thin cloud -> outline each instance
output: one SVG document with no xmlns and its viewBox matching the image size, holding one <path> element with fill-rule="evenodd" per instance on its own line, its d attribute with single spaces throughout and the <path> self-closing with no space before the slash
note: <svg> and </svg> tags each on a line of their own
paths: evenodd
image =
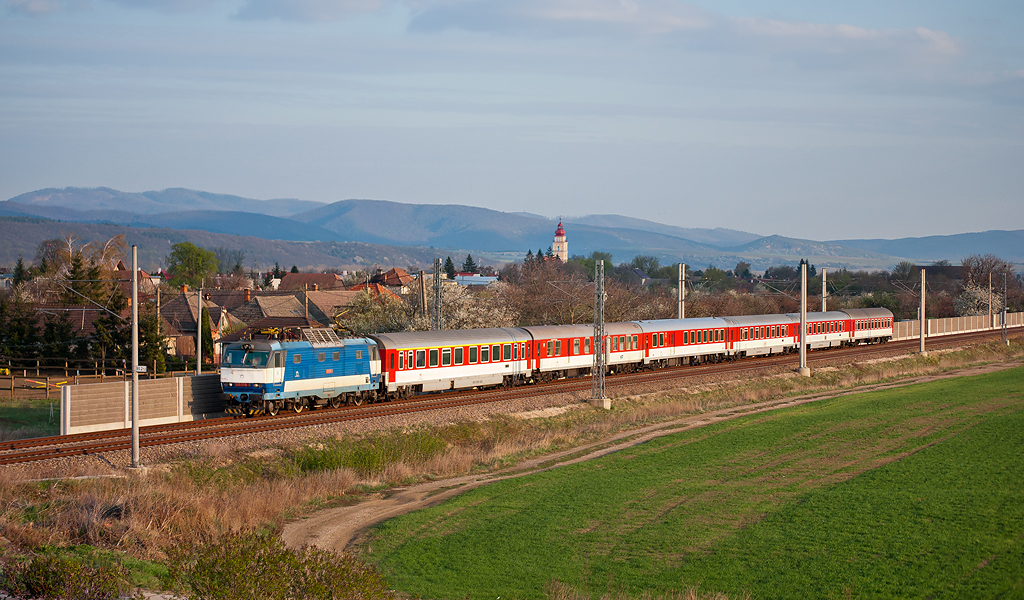
<svg viewBox="0 0 1024 600">
<path fill-rule="evenodd" d="M 728 18 L 682 2 L 659 0 L 522 0 L 515 2 L 496 0 L 453 0 L 432 2 L 422 1 L 409 4 L 414 16 L 409 25 L 411 32 L 435 32 L 447 29 L 458 29 L 508 34 L 545 35 L 553 36 L 579 34 L 630 35 L 666 39 L 697 48 L 787 54 L 794 52 L 829 55 L 871 55 L 902 56 L 915 60 L 926 58 L 944 60 L 962 53 L 961 43 L 947 33 L 921 27 L 910 29 L 872 29 L 849 24 L 810 23 L 753 17 Z"/>
<path fill-rule="evenodd" d="M 217 0 L 110 0 L 114 3 L 132 8 L 151 10 L 163 13 L 181 13 L 190 12 L 213 4 Z"/>
<path fill-rule="evenodd" d="M 336 21 L 364 14 L 383 12 L 390 9 L 397 3 L 393 0 L 245 0 L 235 16 L 241 19 L 275 19 L 291 21 Z"/>
<path fill-rule="evenodd" d="M 80 2 L 69 2 L 65 0 L 8 0 L 6 7 L 9 13 L 20 15 L 35 17 L 44 17 L 61 11 L 69 6 L 81 4 Z"/>
</svg>

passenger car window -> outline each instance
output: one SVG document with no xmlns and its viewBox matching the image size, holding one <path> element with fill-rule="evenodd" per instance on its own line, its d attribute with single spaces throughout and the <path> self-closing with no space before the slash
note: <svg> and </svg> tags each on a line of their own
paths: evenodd
<svg viewBox="0 0 1024 600">
<path fill-rule="evenodd" d="M 469 363 L 474 364 L 478 362 L 478 358 L 479 348 L 475 346 L 469 348 Z"/>
<path fill-rule="evenodd" d="M 426 354 L 425 350 L 416 350 L 416 364 L 417 368 L 421 368 L 425 367 L 426 361 Z"/>
<path fill-rule="evenodd" d="M 451 366 L 451 348 L 444 348 L 441 352 L 441 362 L 442 366 Z"/>
<path fill-rule="evenodd" d="M 454 364 L 459 365 L 463 365 L 464 349 L 460 347 L 454 349 Z"/>
<path fill-rule="evenodd" d="M 480 346 L 480 362 L 485 363 L 490 361 L 489 354 L 490 346 Z"/>
</svg>

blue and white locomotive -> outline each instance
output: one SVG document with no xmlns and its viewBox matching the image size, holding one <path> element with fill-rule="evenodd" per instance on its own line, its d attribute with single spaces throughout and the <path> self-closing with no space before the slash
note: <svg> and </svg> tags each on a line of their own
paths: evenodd
<svg viewBox="0 0 1024 600">
<path fill-rule="evenodd" d="M 377 345 L 373 340 L 362 338 L 341 339 L 331 329 L 301 329 L 303 339 L 294 341 L 262 340 L 241 341 L 228 346 L 223 353 L 221 368 L 222 390 L 229 398 L 225 413 L 247 416 L 264 414 L 275 415 L 283 408 L 297 412 L 323 405 L 337 407 L 346 404 L 359 404 L 375 398 L 380 382 L 380 363 Z"/>
</svg>

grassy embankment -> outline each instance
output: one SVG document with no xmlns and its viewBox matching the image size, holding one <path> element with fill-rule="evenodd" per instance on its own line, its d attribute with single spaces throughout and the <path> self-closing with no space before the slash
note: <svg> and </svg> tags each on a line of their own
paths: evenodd
<svg viewBox="0 0 1024 600">
<path fill-rule="evenodd" d="M 60 434 L 59 424 L 60 400 L 11 400 L 4 398 L 0 400 L 0 441 L 53 436 Z"/>
<path fill-rule="evenodd" d="M 691 414 L 742 406 L 767 399 L 848 388 L 920 374 L 940 372 L 965 365 L 1012 360 L 1024 355 L 1024 346 L 1016 339 L 1012 345 L 988 344 L 956 352 L 819 371 L 811 378 L 784 377 L 686 390 L 673 390 L 636 398 L 615 398 L 612 411 L 576 410 L 553 418 L 524 420 L 500 416 L 484 422 L 464 422 L 442 427 L 376 433 L 361 437 L 317 438 L 298 446 L 273 448 L 257 453 L 241 453 L 224 441 L 210 441 L 197 451 L 164 465 L 155 465 L 143 450 L 143 462 L 152 468 L 146 477 L 24 483 L 9 471 L 0 469 L 0 535 L 13 542 L 0 548 L 0 554 L 12 555 L 80 545 L 160 563 L 166 560 L 165 547 L 190 547 L 233 530 L 275 531 L 285 521 L 317 508 L 356 502 L 368 492 L 429 478 L 454 476 L 513 465 L 521 459 L 604 439 L 613 434 Z M 163 569 L 155 563 L 149 575 L 140 574 L 140 581 Z M 45 467 L 32 469 L 33 476 L 46 477 Z M 106 468 L 96 460 L 95 472 Z"/>
<path fill-rule="evenodd" d="M 701 589 L 757 598 L 922 597 L 992 597 L 1024 593 L 1024 366 L 1008 371 L 832 399 L 790 409 L 743 418 L 664 437 L 600 459 L 477 488 L 441 505 L 389 521 L 376 528 L 367 551 L 399 591 L 431 598 L 542 598 L 553 579 L 593 597 L 606 593 L 679 590 L 701 584 Z"/>
</svg>

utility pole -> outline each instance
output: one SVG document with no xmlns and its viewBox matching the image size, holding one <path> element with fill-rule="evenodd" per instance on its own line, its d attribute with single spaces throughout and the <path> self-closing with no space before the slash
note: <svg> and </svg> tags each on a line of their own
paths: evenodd
<svg viewBox="0 0 1024 600">
<path fill-rule="evenodd" d="M 1002 339 L 1005 344 L 1009 346 L 1009 341 L 1007 335 L 1006 323 L 1007 311 L 1007 298 L 1006 275 L 1004 270 L 1003 277 L 1004 281 L 1002 315 Z"/>
<path fill-rule="evenodd" d="M 141 467 L 140 458 L 139 425 L 140 418 L 139 395 L 139 354 L 138 347 L 139 339 L 138 316 L 138 270 L 137 245 L 132 245 L 132 372 L 132 443 L 130 468 L 137 468 Z"/>
<path fill-rule="evenodd" d="M 988 296 L 988 310 L 989 322 L 988 324 L 990 328 L 994 328 L 994 324 L 992 308 L 992 274 L 990 271 L 989 275 Z"/>
<path fill-rule="evenodd" d="M 202 311 L 203 289 L 201 286 L 199 290 L 198 305 L 197 328 L 197 338 L 196 342 L 197 356 L 197 365 L 196 374 L 197 376 L 202 374 L 201 370 L 202 350 Z"/>
<path fill-rule="evenodd" d="M 826 279 L 826 269 L 822 267 L 821 272 L 822 285 L 821 296 L 821 312 L 827 312 L 826 303 L 827 294 Z"/>
<path fill-rule="evenodd" d="M 422 270 L 419 271 L 419 297 L 421 313 L 425 317 L 427 313 L 427 301 L 425 277 L 425 272 Z"/>
<path fill-rule="evenodd" d="M 927 355 L 925 348 L 926 331 L 927 327 L 926 310 L 926 277 L 924 267 L 920 268 L 921 283 L 920 302 L 919 313 L 920 335 L 920 346 L 919 350 L 922 355 Z"/>
<path fill-rule="evenodd" d="M 593 345 L 594 357 L 591 405 L 610 409 L 610 400 L 606 397 L 605 382 L 605 376 L 607 364 L 604 310 L 605 297 L 604 276 L 604 260 L 595 260 L 594 307 L 594 334 Z"/>
<path fill-rule="evenodd" d="M 685 319 L 685 263 L 679 263 L 678 284 L 678 309 L 677 313 L 679 319 Z"/>
<path fill-rule="evenodd" d="M 441 289 L 442 285 L 441 276 L 441 258 L 436 258 L 434 262 L 433 285 L 433 296 L 432 325 L 432 330 L 439 331 L 443 329 L 442 312 L 442 296 Z"/>
<path fill-rule="evenodd" d="M 799 341 L 800 345 L 799 364 L 799 375 L 808 377 L 812 374 L 807 366 L 807 346 L 806 342 L 807 324 L 807 261 L 801 261 L 801 300 L 800 323 L 800 330 Z"/>
</svg>

